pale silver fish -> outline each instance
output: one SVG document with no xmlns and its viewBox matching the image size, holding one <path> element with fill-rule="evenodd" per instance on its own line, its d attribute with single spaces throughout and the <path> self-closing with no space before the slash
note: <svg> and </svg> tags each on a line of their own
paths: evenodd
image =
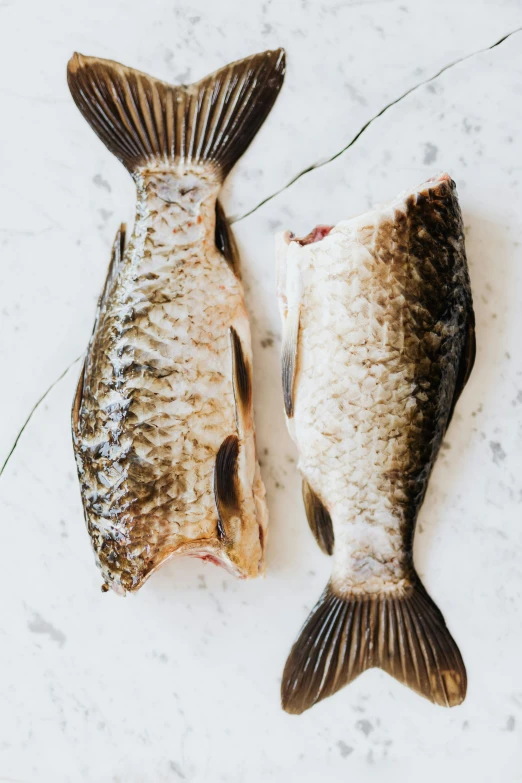
<svg viewBox="0 0 522 783">
<path fill-rule="evenodd" d="M 73 440 L 87 525 L 105 585 L 121 593 L 138 590 L 151 573 L 173 555 L 187 555 L 212 560 L 241 577 L 254 577 L 263 570 L 267 513 L 256 451 L 252 408 L 251 341 L 234 240 L 217 198 L 224 178 L 252 140 L 270 110 L 282 86 L 285 64 L 283 50 L 252 55 L 188 86 L 173 86 L 114 62 L 75 54 L 68 65 L 68 83 L 76 104 L 95 132 L 131 173 L 137 189 L 137 211 L 133 234 L 126 248 L 123 227 L 118 235 L 73 408 Z"/>
<path fill-rule="evenodd" d="M 308 520 L 321 549 L 334 557 L 330 582 L 305 624 L 288 658 L 282 681 L 282 704 L 288 712 L 299 713 L 343 687 L 366 669 L 378 666 L 432 701 L 449 707 L 461 703 L 466 693 L 466 673 L 462 658 L 441 614 L 422 585 L 413 565 L 412 550 L 415 524 L 433 465 L 457 400 L 472 370 L 475 353 L 474 320 L 461 214 L 453 181 L 443 174 L 389 203 L 331 228 L 320 226 L 301 241 L 288 232 L 277 238 L 278 290 L 283 326 L 283 381 L 287 421 L 299 451 L 299 468 L 303 476 L 303 494 Z"/>
</svg>

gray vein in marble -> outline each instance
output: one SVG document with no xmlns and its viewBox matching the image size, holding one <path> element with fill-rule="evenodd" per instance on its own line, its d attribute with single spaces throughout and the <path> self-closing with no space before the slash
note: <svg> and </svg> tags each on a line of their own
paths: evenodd
<svg viewBox="0 0 522 783">
<path fill-rule="evenodd" d="M 377 114 L 370 118 L 350 141 L 339 151 L 327 159 L 314 163 L 299 173 L 286 185 L 265 198 L 249 211 L 238 217 L 229 217 L 230 224 L 236 223 L 248 217 L 286 190 L 307 174 L 333 162 L 351 148 L 372 124 L 385 114 L 389 109 L 398 104 L 411 94 L 423 86 L 430 84 L 450 69 L 478 55 L 494 49 L 514 35 L 522 31 L 522 26 L 506 34 L 492 44 L 468 54 L 449 63 L 433 75 L 415 84 L 398 97 L 384 106 Z"/>
<path fill-rule="evenodd" d="M 506 454 L 503 448 L 501 443 L 497 441 L 490 441 L 489 445 L 491 449 L 493 462 L 498 465 L 502 461 L 506 458 Z"/>
<path fill-rule="evenodd" d="M 346 758 L 352 753 L 354 749 L 342 740 L 339 740 L 337 743 L 338 748 L 342 758 Z"/>
<path fill-rule="evenodd" d="M 37 634 L 43 634 L 48 636 L 51 640 L 55 642 L 61 647 L 63 647 L 66 641 L 66 637 L 64 633 L 49 622 L 38 613 L 34 611 L 33 618 L 28 623 L 28 627 L 31 632 Z"/>
<path fill-rule="evenodd" d="M 178 777 L 182 779 L 186 779 L 186 777 L 179 765 L 174 761 L 170 761 L 170 768 Z"/>
<path fill-rule="evenodd" d="M 375 729 L 369 720 L 362 719 L 356 722 L 356 728 L 362 732 L 366 736 L 367 736 Z"/>
<path fill-rule="evenodd" d="M 49 104 L 69 104 L 69 98 L 61 98 L 53 96 L 29 95 L 25 95 L 2 87 L 0 94 L 34 103 Z M 7 7 L 0 3 L 0 8 Z"/>
<path fill-rule="evenodd" d="M 10 459 L 13 454 L 24 431 L 38 408 L 52 390 L 65 376 L 72 367 L 82 358 L 83 353 L 75 359 L 46 390 L 34 405 L 19 431 L 11 448 L 0 470 L 0 477 L 1 477 Z"/>
<path fill-rule="evenodd" d="M 24 237 L 31 237 L 40 236 L 52 230 L 52 225 L 47 227 L 36 231 L 28 230 L 20 230 L 8 228 L 0 228 L 0 234 L 3 234 L 9 237 L 21 236 Z"/>
<path fill-rule="evenodd" d="M 0 777 L 0 783 L 29 783 L 29 781 L 7 777 Z M 7 7 L 0 4 L 0 8 L 3 7 Z"/>
<path fill-rule="evenodd" d="M 101 174 L 96 174 L 92 180 L 94 184 L 98 187 L 105 189 L 106 191 L 110 193 L 112 189 L 110 183 L 103 178 Z"/>
<path fill-rule="evenodd" d="M 352 0 L 345 3 L 340 3 L 328 9 L 330 13 L 335 14 L 340 10 L 344 8 L 350 8 L 360 6 L 383 4 L 389 3 L 395 0 Z"/>
</svg>

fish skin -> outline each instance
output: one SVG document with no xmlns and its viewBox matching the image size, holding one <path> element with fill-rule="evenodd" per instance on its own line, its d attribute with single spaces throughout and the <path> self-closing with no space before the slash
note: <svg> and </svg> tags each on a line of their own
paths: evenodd
<svg viewBox="0 0 522 783">
<path fill-rule="evenodd" d="M 461 214 L 453 180 L 442 174 L 384 206 L 340 223 L 315 241 L 313 231 L 302 243 L 287 231 L 277 237 L 278 293 L 283 326 L 283 383 L 290 383 L 285 367 L 292 352 L 292 335 L 296 333 L 293 382 L 284 391 L 288 426 L 299 452 L 298 468 L 303 476 L 308 513 L 317 514 L 309 523 L 323 551 L 331 551 L 329 543 L 333 536 L 332 570 L 329 585 L 305 624 L 289 656 L 282 679 L 283 708 L 297 714 L 340 689 L 367 668 L 378 665 L 430 700 L 448 707 L 460 703 L 466 694 L 466 675 L 463 661 L 440 613 L 427 594 L 415 571 L 412 554 L 415 525 L 436 457 L 458 398 L 474 364 L 474 320 Z M 320 524 L 332 525 L 322 536 L 315 528 Z"/>
<path fill-rule="evenodd" d="M 235 327 L 251 364 L 250 332 L 241 283 L 214 246 L 215 204 L 220 184 L 204 171 L 186 171 L 182 176 L 163 172 L 142 172 L 136 177 L 138 200 L 135 229 L 110 293 L 87 355 L 75 449 L 89 532 L 107 585 L 134 591 L 170 555 L 208 553 L 240 576 L 256 576 L 263 562 L 259 526 L 266 532 L 267 519 L 264 492 L 251 442 L 249 459 L 243 461 L 241 479 L 246 490 L 242 505 L 243 532 L 240 546 L 225 551 L 217 535 L 218 516 L 213 494 L 213 474 L 216 454 L 223 440 L 236 430 L 229 329 Z M 245 440 L 254 440 L 252 419 L 247 422 Z"/>
<path fill-rule="evenodd" d="M 460 360 L 466 337 L 466 324 L 472 305 L 460 210 L 450 179 L 439 179 L 383 208 L 338 224 L 322 241 L 301 246 L 287 235 L 279 238 L 279 252 L 283 265 L 298 267 L 302 290 L 299 303 L 299 333 L 293 416 L 288 423 L 299 450 L 299 469 L 332 516 L 335 539 L 333 582 L 340 592 L 377 592 L 410 584 L 414 525 L 450 415 Z M 280 298 L 285 312 L 289 295 L 280 285 Z"/>
<path fill-rule="evenodd" d="M 217 535 L 218 516 L 213 494 L 213 474 L 216 454 L 223 440 L 236 430 L 229 329 L 235 327 L 251 364 L 250 332 L 241 283 L 214 246 L 215 204 L 220 185 L 205 171 L 186 171 L 182 176 L 161 172 L 142 172 L 136 177 L 138 200 L 135 228 L 91 344 L 85 366 L 83 399 L 74 443 L 88 528 L 106 584 L 134 591 L 169 555 L 208 552 L 240 576 L 256 576 L 263 560 L 258 526 L 266 532 L 267 517 L 263 489 L 253 449 L 239 473 L 246 491 L 242 506 L 243 531 L 240 546 L 225 551 Z M 253 422 L 248 420 L 245 440 L 253 440 Z"/>
<path fill-rule="evenodd" d="M 263 572 L 268 517 L 264 488 L 257 459 L 251 395 L 252 352 L 249 324 L 233 238 L 217 199 L 224 177 L 258 130 L 276 98 L 284 77 L 284 51 L 257 54 L 227 66 L 193 85 L 175 87 L 111 61 L 74 55 L 68 66 L 68 81 L 75 102 L 94 130 L 131 173 L 137 192 L 137 208 L 133 234 L 123 253 L 123 235 L 119 234 L 72 409 L 73 442 L 87 527 L 104 581 L 103 590 L 135 591 L 169 558 L 186 554 L 215 562 L 241 578 L 254 577 Z M 235 439 L 234 463 L 224 466 L 234 472 L 216 484 L 216 459 L 223 442 Z M 218 517 L 219 489 L 222 483 L 231 492 L 225 521 Z"/>
</svg>

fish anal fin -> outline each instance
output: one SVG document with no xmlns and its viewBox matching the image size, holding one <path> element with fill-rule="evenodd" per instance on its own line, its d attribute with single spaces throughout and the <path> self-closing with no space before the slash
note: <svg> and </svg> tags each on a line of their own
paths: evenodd
<svg viewBox="0 0 522 783">
<path fill-rule="evenodd" d="M 233 233 L 230 225 L 222 207 L 218 199 L 216 202 L 216 215 L 215 238 L 216 247 L 224 257 L 234 274 L 240 279 L 240 261 L 239 254 Z"/>
<path fill-rule="evenodd" d="M 222 443 L 217 453 L 214 474 L 214 493 L 218 516 L 218 537 L 222 540 L 230 539 L 232 533 L 232 519 L 241 515 L 240 503 L 238 469 L 239 443 L 238 436 L 234 434 L 228 436 Z"/>
<path fill-rule="evenodd" d="M 331 517 L 327 509 L 321 500 L 313 490 L 305 478 L 302 484 L 303 499 L 310 528 L 319 546 L 324 553 L 328 555 L 332 555 L 334 550 L 334 535 Z"/>
<path fill-rule="evenodd" d="M 400 591 L 368 595 L 340 595 L 330 583 L 305 623 L 286 663 L 282 681 L 282 705 L 287 712 L 298 715 L 351 682 L 367 669 L 377 666 L 435 704 L 450 707 L 460 704 L 465 699 L 467 684 L 466 671 L 459 650 L 446 625 L 442 615 L 417 578 L 411 586 Z"/>
</svg>

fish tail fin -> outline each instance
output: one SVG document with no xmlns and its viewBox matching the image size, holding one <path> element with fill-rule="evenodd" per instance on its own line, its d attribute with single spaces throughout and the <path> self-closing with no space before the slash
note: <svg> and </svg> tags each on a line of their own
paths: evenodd
<svg viewBox="0 0 522 783">
<path fill-rule="evenodd" d="M 439 705 L 450 707 L 460 704 L 465 699 L 467 683 L 466 671 L 459 650 L 448 629 L 441 613 L 418 579 L 412 586 L 399 593 L 341 597 L 329 584 L 305 623 L 298 638 L 291 651 L 284 670 L 281 691 L 283 708 L 289 713 L 299 714 L 351 682 L 366 669 L 379 667 L 421 695 Z"/>
<path fill-rule="evenodd" d="M 210 165 L 222 180 L 247 148 L 273 106 L 282 85 L 285 71 L 285 55 L 283 49 L 256 54 L 226 66 L 194 84 L 174 86 L 112 61 L 75 53 L 68 64 L 67 77 L 72 96 L 80 111 L 100 138 L 131 173 L 137 169 L 157 166 Z"/>
</svg>

